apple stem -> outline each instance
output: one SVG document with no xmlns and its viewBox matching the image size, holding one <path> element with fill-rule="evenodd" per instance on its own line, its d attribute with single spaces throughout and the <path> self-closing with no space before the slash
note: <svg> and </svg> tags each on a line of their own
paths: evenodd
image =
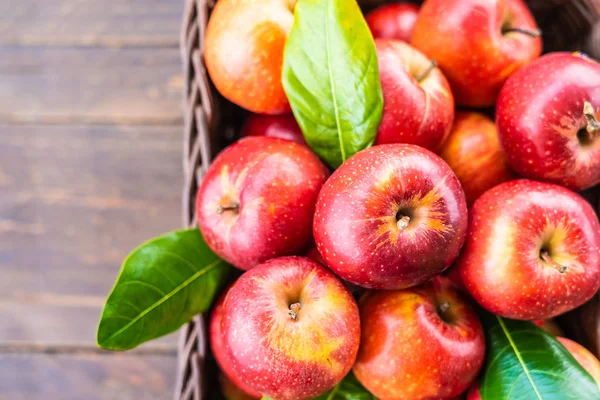
<svg viewBox="0 0 600 400">
<path fill-rule="evenodd" d="M 397 225 L 398 229 L 403 230 L 409 226 L 410 221 L 410 217 L 406 216 L 402 216 L 399 220 L 398 218 Z"/>
<path fill-rule="evenodd" d="M 539 30 L 532 30 L 523 28 L 513 27 L 509 27 L 511 28 L 506 28 L 502 30 L 502 34 L 512 33 L 512 32 L 525 34 L 526 35 L 536 38 L 541 36 L 541 31 Z"/>
<path fill-rule="evenodd" d="M 294 303 L 289 306 L 289 310 L 288 313 L 292 320 L 297 320 L 299 312 L 299 311 L 301 308 L 302 307 L 300 303 Z"/>
<path fill-rule="evenodd" d="M 548 251 L 544 250 L 540 252 L 540 256 L 542 260 L 554 267 L 558 272 L 562 274 L 566 272 L 567 268 L 567 266 L 562 265 L 553 260 L 549 254 Z"/>
<path fill-rule="evenodd" d="M 431 60 L 431 61 L 428 67 L 423 71 L 415 78 L 417 82 L 420 82 L 426 78 L 433 69 L 437 67 L 437 63 L 435 60 Z"/>
<path fill-rule="evenodd" d="M 443 301 L 438 307 L 438 313 L 441 315 L 445 314 L 450 308 L 451 306 L 450 302 L 446 301 Z"/>
<path fill-rule="evenodd" d="M 237 213 L 239 210 L 239 204 L 235 203 L 233 205 L 229 206 L 223 206 L 219 205 L 216 210 L 217 214 L 221 214 L 225 212 L 226 211 L 233 211 Z"/>
<path fill-rule="evenodd" d="M 586 101 L 584 103 L 583 113 L 587 121 L 587 125 L 586 129 L 589 134 L 591 140 L 600 130 L 600 124 L 595 116 L 595 112 L 594 108 L 590 102 Z"/>
</svg>

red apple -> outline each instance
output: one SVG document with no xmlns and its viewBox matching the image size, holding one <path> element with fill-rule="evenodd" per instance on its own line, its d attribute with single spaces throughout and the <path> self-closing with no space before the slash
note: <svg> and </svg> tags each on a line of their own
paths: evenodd
<svg viewBox="0 0 600 400">
<path fill-rule="evenodd" d="M 436 61 L 450 82 L 457 104 L 475 107 L 492 106 L 504 82 L 513 72 L 537 58 L 541 52 L 542 44 L 535 21 L 522 0 L 426 0 L 421 7 L 414 27 L 411 43 L 431 59 Z"/>
<path fill-rule="evenodd" d="M 600 361 L 589 351 L 581 345 L 569 339 L 561 337 L 557 337 L 557 339 L 569 352 L 575 359 L 592 377 L 600 387 Z"/>
<path fill-rule="evenodd" d="M 441 72 L 429 59 L 406 43 L 400 41 L 385 39 L 377 39 L 375 43 L 377 52 L 380 78 L 384 101 L 383 113 L 376 140 L 376 144 L 396 143 L 406 143 L 415 144 L 436 151 L 450 132 L 454 115 L 454 102 L 449 84 Z"/>
<path fill-rule="evenodd" d="M 284 46 L 293 23 L 294 0 L 218 0 L 207 25 L 204 47 L 204 59 L 211 78 L 216 87 L 224 97 L 240 106 L 253 112 L 269 114 L 287 113 L 291 110 L 281 82 Z"/>
<path fill-rule="evenodd" d="M 230 290 L 225 300 L 222 324 L 223 334 L 232 368 L 242 380 L 267 397 L 282 400 L 297 400 L 313 398 L 334 387 L 351 369 L 357 354 L 360 337 L 360 319 L 357 304 L 341 281 L 321 265 L 305 257 L 285 257 L 271 260 L 252 269 L 240 277 Z"/>
<path fill-rule="evenodd" d="M 240 140 L 223 151 L 210 166 L 199 189 L 197 199 L 197 211 L 199 226 L 203 236 L 210 248 L 223 259 L 241 269 L 247 270 L 260 263 L 275 257 L 297 253 L 307 246 L 312 236 L 312 220 L 317 196 L 328 175 L 328 171 L 324 164 L 305 146 L 285 140 L 265 137 L 248 137 Z"/>
<path fill-rule="evenodd" d="M 444 159 L 456 174 L 464 190 L 468 206 L 472 204 L 479 196 L 489 189 L 514 177 L 506 162 L 500 143 L 497 130 L 493 121 L 484 115 L 473 112 L 461 112 L 456 115 L 455 122 L 449 137 L 444 143 L 439 155 Z"/>
<path fill-rule="evenodd" d="M 401 40 L 406 42 L 410 41 L 410 39 L 419 8 L 415 5 L 411 3 L 395 3 L 384 5 L 370 12 L 366 16 L 366 21 L 374 37 L 375 38 L 392 39 Z"/>
<path fill-rule="evenodd" d="M 527 320 L 547 319 L 573 309 L 591 298 L 600 286 L 600 225 L 590 205 L 577 194 L 557 185 L 526 180 L 516 180 L 507 182 L 493 188 L 480 197 L 470 209 L 468 234 L 464 249 L 457 264 L 463 282 L 474 299 L 489 311 L 507 318 Z"/>
<path fill-rule="evenodd" d="M 234 399 L 236 398 L 243 399 L 245 394 L 247 398 L 253 398 L 260 399 L 261 395 L 242 381 L 232 368 L 223 344 L 223 337 L 221 328 L 223 308 L 223 303 L 229 288 L 227 288 L 222 295 L 213 308 L 209 324 L 209 336 L 211 349 L 217 363 L 222 372 L 223 376 L 221 380 L 223 391 L 229 393 L 228 397 Z"/>
<path fill-rule="evenodd" d="M 600 183 L 600 122 L 600 64 L 582 55 L 567 53 L 551 53 L 522 69 L 508 79 L 498 98 L 496 117 L 501 140 L 508 162 L 517 173 L 528 178 L 556 183 L 574 190 L 581 190 Z"/>
<path fill-rule="evenodd" d="M 477 376 L 484 360 L 485 342 L 482 327 L 476 314 L 445 277 L 437 277 L 424 286 L 392 292 L 370 292 L 359 303 L 362 330 L 361 345 L 353 370 L 358 380 L 377 398 L 411 400 L 436 399 L 448 399 L 464 392 Z"/>
<path fill-rule="evenodd" d="M 417 285 L 430 279 L 448 267 L 458 255 L 466 235 L 467 217 L 466 202 L 458 179 L 443 160 L 428 150 L 413 145 L 393 144 L 377 146 L 360 151 L 349 159 L 337 169 L 323 187 L 318 199 L 314 219 L 314 237 L 319 251 L 328 266 L 343 279 L 367 288 L 393 290 Z"/>
<path fill-rule="evenodd" d="M 245 122 L 241 132 L 241 137 L 250 136 L 264 136 L 283 139 L 295 142 L 302 144 L 306 144 L 303 134 L 293 115 L 294 114 L 274 115 L 251 114 Z"/>
</svg>

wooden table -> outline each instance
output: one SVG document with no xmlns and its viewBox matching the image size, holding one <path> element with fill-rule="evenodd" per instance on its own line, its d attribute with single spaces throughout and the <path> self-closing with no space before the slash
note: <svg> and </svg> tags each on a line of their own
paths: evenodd
<svg viewBox="0 0 600 400">
<path fill-rule="evenodd" d="M 102 304 L 118 273 L 123 257 L 142 241 L 180 226 L 182 91 L 181 67 L 177 41 L 183 1 L 172 0 L 0 0 L 0 399 L 20 400 L 169 399 L 173 390 L 175 370 L 175 334 L 130 353 L 109 353 L 95 349 L 95 331 Z"/>
</svg>

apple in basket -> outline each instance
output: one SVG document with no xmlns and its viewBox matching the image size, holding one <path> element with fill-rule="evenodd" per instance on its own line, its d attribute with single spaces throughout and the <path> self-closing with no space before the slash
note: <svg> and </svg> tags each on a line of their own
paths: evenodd
<svg viewBox="0 0 600 400">
<path fill-rule="evenodd" d="M 351 369 L 357 354 L 360 338 L 360 323 L 358 307 L 354 299 L 342 282 L 322 265 L 306 257 L 281 257 L 257 266 L 240 277 L 230 289 L 223 304 L 222 325 L 222 338 L 232 369 L 244 383 L 265 396 L 280 400 L 292 400 L 311 399 L 333 388 Z"/>
<path fill-rule="evenodd" d="M 302 144 L 306 144 L 303 134 L 294 117 L 293 114 L 275 115 L 251 114 L 246 120 L 241 130 L 241 136 L 264 136 L 283 139 L 295 142 Z"/>
<path fill-rule="evenodd" d="M 540 33 L 534 20 L 523 0 L 426 0 L 422 5 L 416 21 L 410 43 L 421 51 L 428 57 L 436 61 L 450 82 L 457 104 L 474 107 L 485 107 L 493 105 L 497 95 L 506 79 L 515 71 L 538 57 L 541 53 L 542 45 Z"/>
<path fill-rule="evenodd" d="M 375 39 L 378 60 L 380 80 L 384 99 L 384 108 L 376 139 L 376 144 L 397 143 L 406 143 L 418 145 L 433 151 L 437 150 L 450 132 L 454 116 L 454 99 L 447 80 L 435 63 L 430 60 L 419 51 L 402 41 L 386 39 Z"/>
<path fill-rule="evenodd" d="M 289 113 L 291 109 L 281 82 L 284 46 L 293 23 L 293 12 L 295 0 L 219 0 L 216 4 L 206 29 L 204 48 L 206 66 L 213 83 L 224 97 L 242 107 L 255 113 L 274 114 Z"/>
<path fill-rule="evenodd" d="M 457 265 L 462 281 L 469 292 L 478 303 L 491 312 L 507 318 L 529 320 L 547 319 L 566 312 L 581 305 L 592 297 L 600 286 L 600 225 L 592 208 L 582 197 L 567 189 L 553 184 L 524 180 L 516 180 L 503 183 L 484 193 L 470 209 L 467 240 Z"/>
<path fill-rule="evenodd" d="M 515 177 L 514 173 L 509 168 L 501 147 L 497 129 L 493 121 L 489 118 L 482 114 L 473 112 L 459 112 L 456 116 L 450 135 L 444 143 L 439 155 L 444 159 L 456 174 L 464 190 L 467 203 L 470 207 L 476 199 L 486 191 L 497 185 Z"/>
<path fill-rule="evenodd" d="M 271 258 L 299 253 L 308 245 L 312 237 L 312 221 L 317 195 L 329 174 L 325 165 L 306 146 L 286 140 L 261 136 L 243 138 L 224 150 L 214 161 L 209 168 L 198 191 L 197 208 L 199 227 L 206 242 L 218 255 L 238 268 L 246 270 Z"/>
<path fill-rule="evenodd" d="M 485 348 L 483 329 L 475 312 L 446 277 L 437 277 L 423 286 L 397 291 L 368 293 L 359 301 L 362 329 L 361 346 L 353 369 L 358 380 L 377 398 L 410 400 L 433 399 L 450 399 L 466 391 L 478 374 L 484 360 Z"/>
<path fill-rule="evenodd" d="M 463 191 L 457 178 L 450 168 L 440 157 L 421 147 L 405 144 L 387 144 L 362 150 L 350 158 L 335 171 L 320 192 L 314 216 L 314 236 L 317 247 L 327 265 L 338 275 L 348 281 L 367 288 L 388 290 L 405 288 L 425 282 L 446 269 L 457 257 L 464 241 L 467 224 L 467 209 Z"/>
<path fill-rule="evenodd" d="M 395 39 L 409 42 L 417 15 L 419 9 L 417 5 L 405 2 L 399 3 L 386 4 L 368 13 L 365 18 L 374 38 Z"/>
<path fill-rule="evenodd" d="M 581 190 L 600 183 L 600 64 L 580 54 L 564 53 L 552 53 L 542 57 L 514 74 L 508 79 L 498 98 L 496 118 L 502 144 L 509 164 L 520 175 L 531 179 L 547 181 L 562 185 L 574 190 Z"/>
</svg>

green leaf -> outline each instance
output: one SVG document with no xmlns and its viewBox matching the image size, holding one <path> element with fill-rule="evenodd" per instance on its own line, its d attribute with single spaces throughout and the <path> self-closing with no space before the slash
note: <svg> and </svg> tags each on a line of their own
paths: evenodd
<svg viewBox="0 0 600 400">
<path fill-rule="evenodd" d="M 600 399 L 600 392 L 594 380 L 556 339 L 530 322 L 510 320 L 486 314 L 483 319 L 488 335 L 487 349 L 488 359 L 480 389 L 482 400 L 583 400 Z"/>
<path fill-rule="evenodd" d="M 355 0 L 299 0 L 296 5 L 294 23 L 287 41 L 284 54 L 283 85 L 295 116 L 310 147 L 332 167 L 336 168 L 353 154 L 373 144 L 382 115 L 383 101 L 375 47 L 371 33 Z"/>
<path fill-rule="evenodd" d="M 197 314 L 208 310 L 219 290 L 224 283 L 231 268 L 211 251 L 204 241 L 198 229 L 190 229 L 172 232 L 149 241 L 134 250 L 125 260 L 113 289 L 108 297 L 102 313 L 97 333 L 97 342 L 99 347 L 114 350 L 125 350 L 133 348 L 144 342 L 175 331 Z"/>
<path fill-rule="evenodd" d="M 332 389 L 324 394 L 313 399 L 314 400 L 377 400 L 376 397 L 369 393 L 360 383 L 353 374 L 351 371 L 345 378 Z M 262 400 L 272 400 L 264 396 Z"/>
</svg>

